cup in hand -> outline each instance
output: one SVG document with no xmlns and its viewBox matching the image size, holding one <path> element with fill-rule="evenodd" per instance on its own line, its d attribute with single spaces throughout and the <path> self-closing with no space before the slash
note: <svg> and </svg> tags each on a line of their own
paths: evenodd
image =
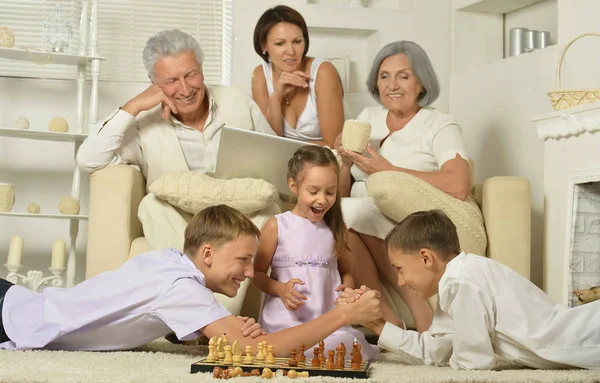
<svg viewBox="0 0 600 383">
<path fill-rule="evenodd" d="M 368 123 L 355 120 L 346 120 L 342 132 L 342 146 L 344 151 L 353 151 L 361 154 L 365 151 L 371 135 L 371 125 Z"/>
</svg>

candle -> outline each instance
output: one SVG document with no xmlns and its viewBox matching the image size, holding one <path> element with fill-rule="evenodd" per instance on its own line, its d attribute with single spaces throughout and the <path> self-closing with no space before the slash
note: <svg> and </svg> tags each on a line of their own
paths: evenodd
<svg viewBox="0 0 600 383">
<path fill-rule="evenodd" d="M 51 262 L 51 268 L 65 268 L 65 249 L 66 245 L 64 240 L 61 239 L 54 241 L 53 246 Z"/>
<path fill-rule="evenodd" d="M 13 236 L 11 239 L 8 256 L 7 263 L 9 265 L 20 265 L 22 257 L 23 241 L 24 243 L 23 237 L 19 236 Z"/>
</svg>

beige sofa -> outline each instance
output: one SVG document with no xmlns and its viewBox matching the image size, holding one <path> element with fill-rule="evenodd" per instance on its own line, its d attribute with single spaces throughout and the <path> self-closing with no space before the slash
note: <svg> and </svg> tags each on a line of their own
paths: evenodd
<svg viewBox="0 0 600 383">
<path fill-rule="evenodd" d="M 124 263 L 128 258 L 149 250 L 149 246 L 143 235 L 141 224 L 137 218 L 137 208 L 145 192 L 145 182 L 141 173 L 131 166 L 117 165 L 95 172 L 91 175 L 90 208 L 86 271 L 86 279 L 105 271 L 115 269 Z M 517 177 L 493 177 L 474 187 L 473 192 L 482 209 L 488 237 L 488 245 L 487 256 L 505 264 L 529 279 L 530 273 L 530 199 L 529 184 L 526 179 Z M 260 295 L 257 290 L 250 287 L 244 302 L 242 314 L 258 317 Z M 412 323 L 405 305 L 391 288 L 386 288 L 390 292 L 389 297 L 399 315 L 406 319 L 409 327 Z"/>
</svg>

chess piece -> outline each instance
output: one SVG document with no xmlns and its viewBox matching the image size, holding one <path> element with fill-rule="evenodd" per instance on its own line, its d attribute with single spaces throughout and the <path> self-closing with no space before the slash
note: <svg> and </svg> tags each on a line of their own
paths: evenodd
<svg viewBox="0 0 600 383">
<path fill-rule="evenodd" d="M 226 371 L 226 379 L 234 378 L 236 376 L 233 367 L 228 367 Z"/>
<path fill-rule="evenodd" d="M 351 368 L 354 370 L 360 370 L 362 361 L 361 346 L 355 339 L 353 343 L 353 348 L 351 354 L 352 355 L 351 362 Z"/>
<path fill-rule="evenodd" d="M 345 350 L 342 342 L 337 346 L 336 351 L 336 355 L 335 368 L 338 369 L 344 369 L 345 365 L 345 358 L 344 356 Z"/>
<path fill-rule="evenodd" d="M 320 366 L 320 362 L 319 353 L 320 349 L 319 347 L 315 347 L 313 350 L 313 358 L 311 362 L 311 367 L 318 367 Z"/>
<path fill-rule="evenodd" d="M 216 338 L 214 337 L 212 338 L 211 338 L 209 342 L 208 347 L 209 352 L 206 358 L 206 362 L 213 363 L 216 361 L 216 354 L 215 350 L 216 346 Z"/>
<path fill-rule="evenodd" d="M 226 364 L 231 364 L 233 363 L 232 354 L 232 346 L 230 345 L 225 345 L 224 348 L 224 359 L 223 363 Z"/>
<path fill-rule="evenodd" d="M 309 372 L 307 371 L 303 371 L 298 373 L 298 377 L 304 377 L 308 378 L 309 376 Z"/>
<path fill-rule="evenodd" d="M 306 365 L 305 364 L 306 358 L 304 353 L 305 351 L 305 344 L 303 343 L 302 342 L 299 346 L 298 365 L 298 366 L 302 367 Z"/>
<path fill-rule="evenodd" d="M 341 343 L 340 344 L 340 345 L 343 351 L 342 353 L 344 361 L 346 358 L 346 356 L 347 352 L 345 344 L 343 342 Z"/>
<path fill-rule="evenodd" d="M 225 344 L 228 344 L 228 340 L 227 335 L 225 332 L 222 337 L 223 340 Z"/>
<path fill-rule="evenodd" d="M 219 359 L 223 359 L 225 355 L 224 350 L 224 343 L 222 337 L 218 337 L 217 339 L 216 346 L 216 352 L 218 356 Z"/>
<path fill-rule="evenodd" d="M 268 353 L 268 345 L 267 341 L 263 341 L 263 353 L 265 356 L 266 357 Z"/>
<path fill-rule="evenodd" d="M 252 354 L 252 347 L 250 346 L 246 346 L 245 353 L 246 351 L 246 355 L 243 362 L 244 362 L 244 364 L 250 365 L 253 363 L 254 359 L 253 355 Z"/>
<path fill-rule="evenodd" d="M 296 349 L 294 348 L 292 348 L 289 360 L 288 361 L 288 366 L 292 367 L 296 367 L 298 366 L 298 362 L 296 358 Z"/>
<path fill-rule="evenodd" d="M 261 374 L 259 369 L 252 369 L 251 372 L 251 376 L 261 376 Z"/>
<path fill-rule="evenodd" d="M 264 379 L 271 379 L 273 377 L 273 373 L 271 369 L 269 368 L 264 368 L 262 373 L 261 376 Z"/>
<path fill-rule="evenodd" d="M 325 366 L 326 362 L 326 360 L 324 346 L 323 347 L 319 347 L 319 365 L 321 366 Z"/>
<path fill-rule="evenodd" d="M 289 370 L 287 374 L 287 377 L 291 379 L 295 379 L 299 376 L 298 375 L 297 371 L 292 369 L 293 370 Z"/>
<path fill-rule="evenodd" d="M 322 339 L 319 343 L 319 354 L 323 359 L 325 354 L 324 342 Z"/>
<path fill-rule="evenodd" d="M 241 364 L 242 360 L 242 352 L 241 347 L 239 343 L 239 341 L 235 340 L 232 346 L 232 358 L 233 364 Z"/>
<path fill-rule="evenodd" d="M 263 352 L 262 342 L 259 342 L 258 347 L 258 352 L 255 358 L 257 364 L 258 364 L 262 363 L 265 359 L 266 357 L 264 353 Z"/>
<path fill-rule="evenodd" d="M 326 366 L 327 369 L 331 369 L 331 370 L 335 369 L 335 361 L 334 363 L 335 351 L 333 350 L 328 350 L 328 358 Z"/>
<path fill-rule="evenodd" d="M 268 364 L 273 364 L 275 363 L 274 352 L 274 346 L 272 345 L 268 345 L 268 353 L 265 359 L 265 362 Z"/>
<path fill-rule="evenodd" d="M 214 367 L 213 372 L 213 378 L 218 379 L 221 377 L 221 368 L 219 367 Z"/>
<path fill-rule="evenodd" d="M 242 368 L 238 366 L 237 366 L 233 369 L 236 376 L 242 376 L 243 372 Z"/>
</svg>

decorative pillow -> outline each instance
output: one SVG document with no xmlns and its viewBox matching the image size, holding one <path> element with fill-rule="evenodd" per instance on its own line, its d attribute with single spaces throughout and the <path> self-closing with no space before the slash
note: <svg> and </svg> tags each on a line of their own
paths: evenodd
<svg viewBox="0 0 600 383">
<path fill-rule="evenodd" d="M 481 255 L 485 255 L 487 240 L 482 213 L 474 199 L 470 195 L 465 202 L 451 196 L 419 178 L 397 171 L 383 171 L 372 174 L 367 181 L 368 194 L 373 198 L 375 204 L 382 214 L 395 221 L 399 222 L 412 213 L 425 210 L 438 209 L 446 213 L 456 226 L 461 247 L 467 252 Z"/>
<path fill-rule="evenodd" d="M 278 192 L 273 185 L 263 180 L 247 178 L 239 179 L 216 179 L 199 172 L 190 171 L 181 173 L 166 173 L 150 185 L 149 191 L 171 204 L 191 214 L 195 214 L 207 207 L 222 204 L 235 208 L 247 215 L 265 209 L 277 200 Z"/>
</svg>

